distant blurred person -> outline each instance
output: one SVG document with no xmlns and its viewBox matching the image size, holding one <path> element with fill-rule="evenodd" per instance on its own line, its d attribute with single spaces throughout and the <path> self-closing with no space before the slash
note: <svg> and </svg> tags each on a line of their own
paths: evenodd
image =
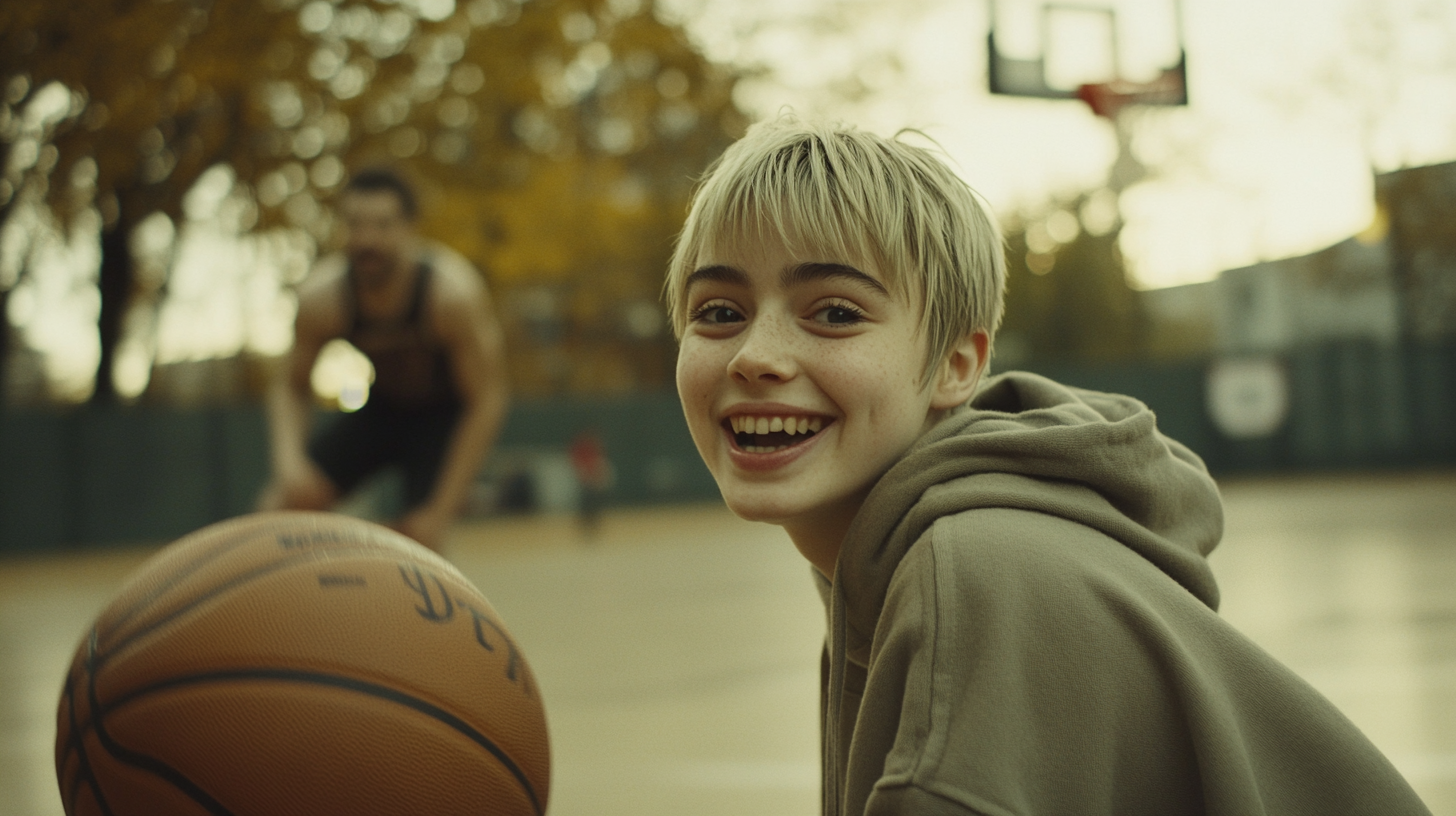
<svg viewBox="0 0 1456 816">
<path fill-rule="evenodd" d="M 507 405 L 501 334 L 483 279 L 465 258 L 445 246 L 422 239 L 416 232 L 417 204 L 414 190 L 400 175 L 386 168 L 360 171 L 345 185 L 338 208 L 346 233 L 342 253 L 323 258 L 299 288 L 294 347 L 268 393 L 272 476 L 260 499 L 260 509 L 329 509 L 373 473 L 390 466 L 403 470 L 405 510 L 391 526 L 437 551 L 500 427 Z M 371 360 L 376 374 L 367 403 L 356 412 L 340 415 L 309 439 L 314 402 L 310 375 L 323 345 L 337 337 L 349 341 Z"/>
<path fill-rule="evenodd" d="M 589 539 L 595 538 L 599 531 L 601 512 L 608 493 L 615 479 L 614 469 L 607 455 L 600 433 L 593 428 L 582 431 L 574 438 L 569 451 L 574 472 L 580 489 L 578 519 L 584 535 Z"/>
</svg>

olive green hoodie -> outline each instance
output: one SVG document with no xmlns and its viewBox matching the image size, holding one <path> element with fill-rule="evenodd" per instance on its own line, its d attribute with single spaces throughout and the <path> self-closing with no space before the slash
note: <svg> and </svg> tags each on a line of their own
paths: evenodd
<svg viewBox="0 0 1456 816">
<path fill-rule="evenodd" d="M 1388 816 L 1429 813 L 1395 769 L 1326 699 L 1217 616 L 1218 590 L 1206 558 L 1222 534 L 1219 492 L 1196 455 L 1157 432 L 1153 412 L 1131 398 L 1067 388 L 1039 376 L 1011 372 L 989 381 L 974 400 L 939 423 L 876 484 L 846 536 L 832 586 L 821 580 L 830 619 L 823 702 L 824 813 L 829 814 L 1021 814 L 1149 816 L 1286 814 Z"/>
</svg>

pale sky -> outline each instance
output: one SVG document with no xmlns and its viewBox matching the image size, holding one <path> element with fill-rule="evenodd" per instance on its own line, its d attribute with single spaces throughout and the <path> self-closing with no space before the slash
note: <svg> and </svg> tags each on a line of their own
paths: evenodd
<svg viewBox="0 0 1456 816">
<path fill-rule="evenodd" d="M 1191 105 L 1185 108 L 1149 108 L 1134 114 L 1134 150 L 1155 173 L 1123 195 L 1123 250 L 1139 286 L 1158 287 L 1212 279 L 1222 270 L 1320 249 L 1368 226 L 1373 214 L 1371 166 L 1382 170 L 1456 160 L 1456 3 L 1451 0 L 1183 0 Z M 1041 208 L 1052 197 L 1094 189 L 1104 183 L 1117 149 L 1112 125 L 1076 103 L 990 96 L 985 86 L 986 0 L 666 0 L 713 58 L 769 67 L 767 78 L 744 87 L 739 100 L 760 118 L 789 106 L 804 115 L 842 119 L 884 134 L 912 126 L 926 131 L 945 148 L 967 180 L 1003 214 Z M 1121 7 L 1119 19 L 1145 23 L 1143 30 L 1122 38 L 1125 65 L 1167 47 L 1149 21 L 1169 19 L 1168 0 L 1103 0 Z"/>
</svg>

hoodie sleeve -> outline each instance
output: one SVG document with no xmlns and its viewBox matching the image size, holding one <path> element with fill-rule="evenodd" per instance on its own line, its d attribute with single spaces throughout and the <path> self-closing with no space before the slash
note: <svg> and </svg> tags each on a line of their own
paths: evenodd
<svg viewBox="0 0 1456 816">
<path fill-rule="evenodd" d="M 1184 588 L 1142 557 L 1099 532 L 1065 519 L 1023 510 L 985 509 L 944 517 L 922 535 L 896 570 L 876 632 L 847 772 L 844 813 L 888 814 L 1159 814 L 1239 814 L 1428 814 L 1424 806 L 1379 752 L 1321 696 L 1228 626 Z"/>
</svg>

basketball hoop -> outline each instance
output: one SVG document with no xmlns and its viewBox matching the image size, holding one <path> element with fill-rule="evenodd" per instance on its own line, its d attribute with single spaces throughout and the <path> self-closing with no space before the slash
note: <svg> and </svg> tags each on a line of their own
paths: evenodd
<svg viewBox="0 0 1456 816">
<path fill-rule="evenodd" d="M 992 94 L 1042 99 L 1083 100 L 1096 115 L 1113 120 L 1129 105 L 1179 106 L 1187 104 L 1186 77 L 1187 54 L 1182 33 L 1182 0 L 987 0 L 987 85 Z M 1136 41 L 1140 48 L 1124 49 L 1119 45 Z M 1129 75 L 1150 80 L 1136 81 L 1123 78 Z"/>
<path fill-rule="evenodd" d="M 1112 122 L 1119 152 L 1110 170 L 1107 188 L 1117 195 L 1149 174 L 1132 149 L 1135 121 L 1120 114 L 1131 106 L 1181 106 L 1189 104 L 1186 83 L 1187 53 L 1182 32 L 1182 0 L 987 0 L 987 85 L 992 94 L 1048 100 L 1083 100 L 1095 114 Z M 1137 40 L 1141 48 L 1124 51 L 1118 43 Z M 1125 75 L 1153 78 L 1147 81 L 1124 80 Z M 1086 51 L 1090 59 L 1075 58 L 1077 51 Z M 1123 70 L 1129 55 L 1133 63 Z"/>
<path fill-rule="evenodd" d="M 1123 80 L 1085 84 L 1079 87 L 1076 93 L 1077 97 L 1086 103 L 1094 114 L 1109 119 L 1115 119 L 1122 110 L 1130 105 L 1182 106 L 1188 103 L 1184 62 L 1181 58 L 1178 64 L 1165 70 L 1155 80 L 1140 83 Z"/>
</svg>

